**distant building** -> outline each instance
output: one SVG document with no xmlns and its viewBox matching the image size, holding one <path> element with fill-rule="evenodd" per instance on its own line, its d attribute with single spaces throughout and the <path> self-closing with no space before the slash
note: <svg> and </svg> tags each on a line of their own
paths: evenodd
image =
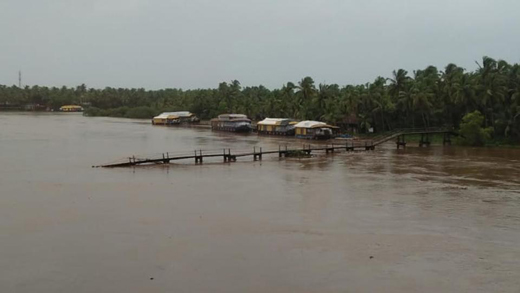
<svg viewBox="0 0 520 293">
<path fill-rule="evenodd" d="M 340 121 L 337 124 L 342 130 L 350 133 L 354 133 L 358 132 L 359 123 L 357 118 L 355 114 L 350 114 L 352 115 L 346 116 Z"/>
</svg>

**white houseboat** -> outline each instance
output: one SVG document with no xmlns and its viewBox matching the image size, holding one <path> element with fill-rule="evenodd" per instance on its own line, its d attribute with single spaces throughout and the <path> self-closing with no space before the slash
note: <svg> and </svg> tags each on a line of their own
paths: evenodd
<svg viewBox="0 0 520 293">
<path fill-rule="evenodd" d="M 152 125 L 171 125 L 188 124 L 197 123 L 200 121 L 198 117 L 188 111 L 179 111 L 175 112 L 165 112 L 157 116 L 152 119 Z"/>
<path fill-rule="evenodd" d="M 237 132 L 250 132 L 252 129 L 251 124 L 251 120 L 246 117 L 248 116 L 241 114 L 222 114 L 217 117 L 211 120 L 211 126 L 212 130 L 224 131 Z"/>
</svg>

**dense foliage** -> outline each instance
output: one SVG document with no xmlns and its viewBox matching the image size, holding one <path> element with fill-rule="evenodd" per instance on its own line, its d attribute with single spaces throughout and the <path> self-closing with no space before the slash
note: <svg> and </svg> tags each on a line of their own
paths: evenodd
<svg viewBox="0 0 520 293">
<path fill-rule="evenodd" d="M 297 83 L 289 82 L 278 89 L 270 90 L 262 86 L 243 87 L 235 80 L 229 83 L 223 82 L 215 89 L 202 89 L 192 90 L 170 89 L 156 90 L 111 88 L 99 89 L 88 89 L 83 85 L 73 88 L 51 88 L 36 86 L 23 88 L 0 86 L 0 106 L 31 103 L 40 104 L 56 109 L 65 104 L 92 105 L 85 114 L 90 115 L 148 118 L 163 111 L 189 110 L 203 119 L 209 119 L 219 114 L 232 112 L 243 113 L 254 119 L 269 117 L 285 117 L 320 120 L 340 124 L 348 119 L 357 121 L 361 131 L 372 128 L 377 132 L 403 127 L 415 127 L 452 126 L 458 129 L 463 118 L 466 114 L 478 111 L 483 115 L 482 128 L 492 127 L 492 136 L 517 141 L 520 137 L 520 65 L 484 57 L 477 70 L 470 72 L 451 63 L 441 71 L 432 66 L 409 73 L 402 69 L 394 71 L 391 78 L 379 77 L 371 83 L 359 85 L 315 84 L 311 77 L 306 77 Z"/>
<path fill-rule="evenodd" d="M 491 127 L 485 128 L 482 127 L 484 119 L 484 116 L 478 111 L 466 114 L 463 118 L 460 127 L 460 133 L 462 138 L 462 142 L 467 145 L 477 146 L 481 146 L 490 140 L 493 130 Z"/>
</svg>

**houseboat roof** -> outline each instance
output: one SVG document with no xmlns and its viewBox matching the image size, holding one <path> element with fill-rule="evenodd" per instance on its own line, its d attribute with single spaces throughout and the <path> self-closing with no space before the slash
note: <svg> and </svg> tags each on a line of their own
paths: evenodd
<svg viewBox="0 0 520 293">
<path fill-rule="evenodd" d="M 65 105 L 61 107 L 59 108 L 61 109 L 82 109 L 82 107 L 78 105 Z"/>
<path fill-rule="evenodd" d="M 222 114 L 217 117 L 218 118 L 214 118 L 210 121 L 227 121 L 240 122 L 242 121 L 251 122 L 251 121 L 246 115 L 242 114 Z"/>
<path fill-rule="evenodd" d="M 158 119 L 172 118 L 189 117 L 194 115 L 188 111 L 179 111 L 175 112 L 165 112 L 153 118 Z"/>
<path fill-rule="evenodd" d="M 258 122 L 257 125 L 276 125 L 289 124 L 294 121 L 293 120 L 288 118 L 266 118 L 263 120 Z"/>
<path fill-rule="evenodd" d="M 302 121 L 296 124 L 295 127 L 298 128 L 338 128 L 338 127 L 326 124 L 325 122 L 316 121 L 312 121 L 306 120 L 308 121 Z"/>
<path fill-rule="evenodd" d="M 229 120 L 234 119 L 248 119 L 247 116 L 248 115 L 240 114 L 222 114 L 217 117 L 220 119 L 225 119 Z"/>
</svg>

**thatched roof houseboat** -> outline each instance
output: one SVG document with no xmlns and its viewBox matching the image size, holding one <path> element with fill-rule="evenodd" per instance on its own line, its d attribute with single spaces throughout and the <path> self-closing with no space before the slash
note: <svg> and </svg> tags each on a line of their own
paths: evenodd
<svg viewBox="0 0 520 293">
<path fill-rule="evenodd" d="M 295 135 L 295 126 L 298 122 L 288 118 L 265 118 L 265 119 L 257 123 L 257 131 L 259 134 L 280 135 Z"/>
<path fill-rule="evenodd" d="M 296 137 L 300 138 L 315 139 L 327 139 L 334 138 L 338 129 L 338 127 L 326 124 L 325 122 L 313 121 L 301 121 L 295 125 L 295 133 Z"/>
<path fill-rule="evenodd" d="M 251 125 L 251 121 L 246 115 L 240 114 L 222 114 L 217 117 L 211 120 L 211 126 L 212 130 L 222 131 L 239 132 L 250 132 L 252 129 Z"/>
</svg>

